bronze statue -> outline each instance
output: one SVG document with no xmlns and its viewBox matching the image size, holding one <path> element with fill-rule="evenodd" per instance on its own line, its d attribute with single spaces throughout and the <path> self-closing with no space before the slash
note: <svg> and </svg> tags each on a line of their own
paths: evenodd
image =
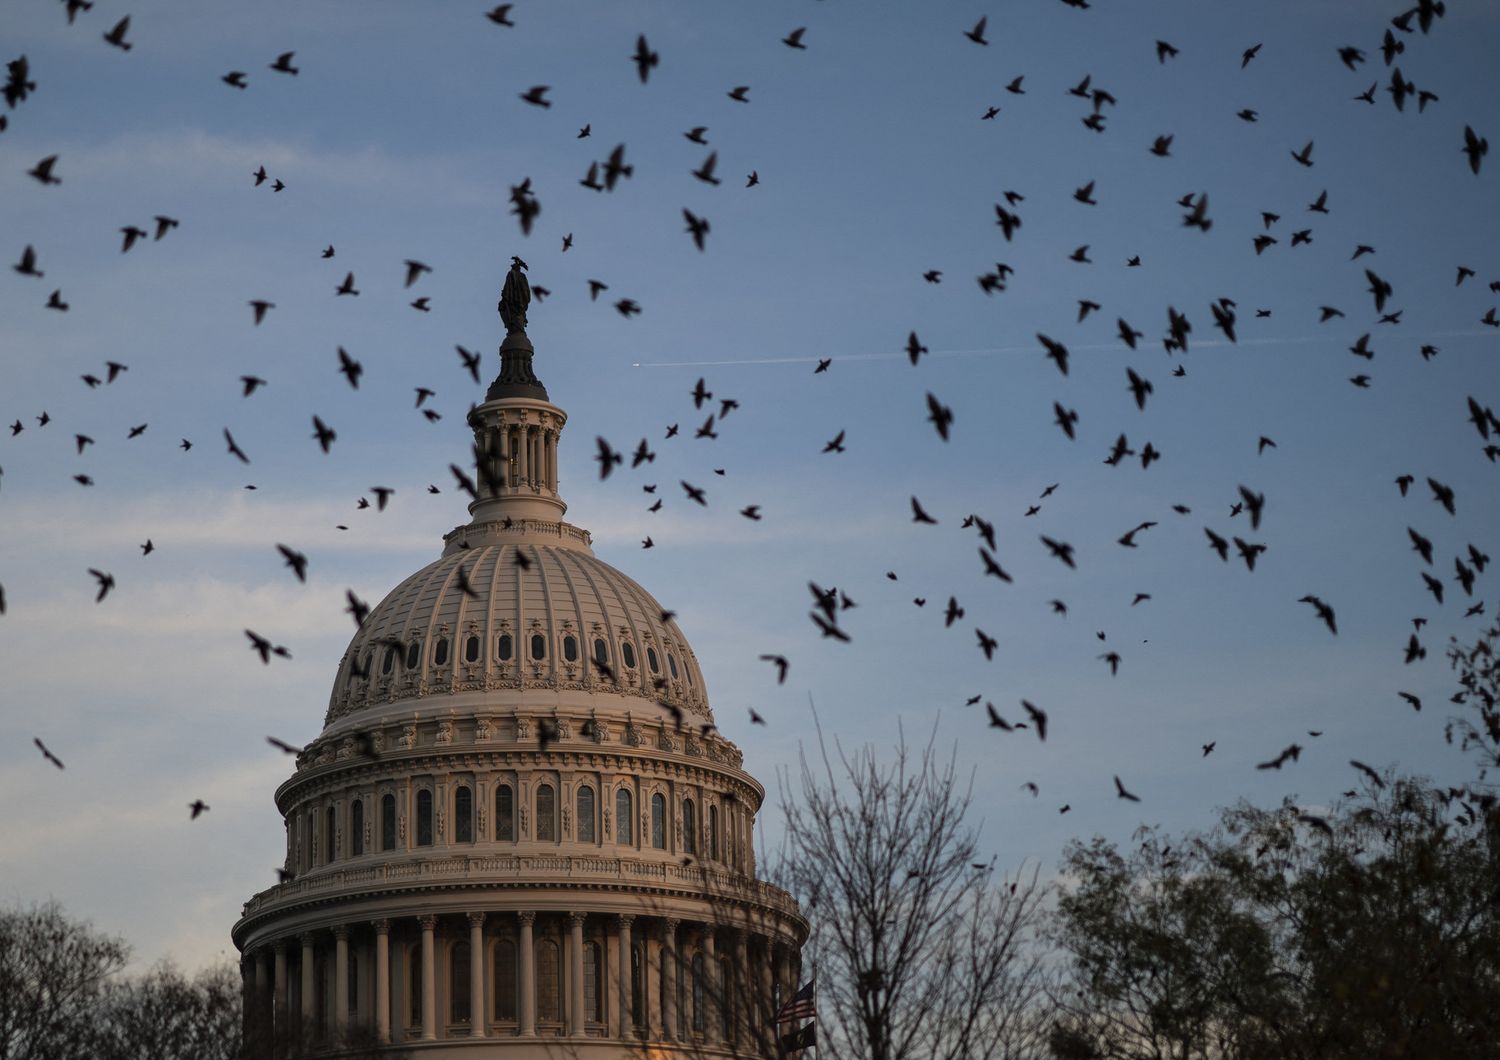
<svg viewBox="0 0 1500 1060">
<path fill-rule="evenodd" d="M 508 333 L 525 330 L 527 323 L 526 311 L 531 297 L 531 290 L 523 270 L 527 269 L 527 265 L 520 257 L 513 256 L 510 269 L 506 276 L 498 305 L 498 311 L 506 328 Z"/>
</svg>

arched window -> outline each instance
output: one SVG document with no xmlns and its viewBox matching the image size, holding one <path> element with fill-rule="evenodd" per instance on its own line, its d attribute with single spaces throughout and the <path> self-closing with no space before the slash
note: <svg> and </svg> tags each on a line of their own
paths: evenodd
<svg viewBox="0 0 1500 1060">
<path fill-rule="evenodd" d="M 595 839 L 595 823 L 596 815 L 594 790 L 591 786 L 586 785 L 578 787 L 576 799 L 577 838 L 579 842 L 593 843 Z"/>
<path fill-rule="evenodd" d="M 421 646 L 419 641 L 412 641 L 408 646 L 406 655 L 405 664 L 406 669 L 410 670 L 414 670 L 418 667 L 420 660 L 420 652 Z"/>
<path fill-rule="evenodd" d="M 660 668 L 657 653 L 653 647 L 648 646 L 646 650 L 648 666 L 652 673 L 660 673 Z"/>
<path fill-rule="evenodd" d="M 454 842 L 469 843 L 474 842 L 473 792 L 467 785 L 459 785 L 455 790 L 454 813 Z"/>
<path fill-rule="evenodd" d="M 578 658 L 578 645 L 577 640 L 573 635 L 564 636 L 563 645 L 563 650 L 565 661 L 570 662 L 576 662 Z"/>
<path fill-rule="evenodd" d="M 621 787 L 616 794 L 616 812 L 615 833 L 617 843 L 623 845 L 633 845 L 632 808 L 632 798 L 631 793 L 627 788 Z"/>
<path fill-rule="evenodd" d="M 719 814 L 717 805 L 710 805 L 708 809 L 708 858 L 716 861 L 720 860 L 719 841 Z"/>
<path fill-rule="evenodd" d="M 496 794 L 495 821 L 495 840 L 513 842 L 515 838 L 514 796 L 512 787 L 508 784 L 502 784 L 497 787 Z"/>
<path fill-rule="evenodd" d="M 447 637 L 441 637 L 436 644 L 434 654 L 434 666 L 443 666 L 447 664 L 449 655 L 449 642 Z"/>
<path fill-rule="evenodd" d="M 508 661 L 512 657 L 513 645 L 511 634 L 502 634 L 499 638 L 497 649 L 498 658 L 502 661 Z"/>
<path fill-rule="evenodd" d="M 389 675 L 394 667 L 397 656 L 395 646 L 388 647 L 382 659 L 381 672 L 384 675 Z"/>
<path fill-rule="evenodd" d="M 407 961 L 408 971 L 407 978 L 408 1000 L 408 1026 L 414 1030 L 420 1028 L 422 1023 L 422 982 L 421 949 L 419 944 L 408 947 L 407 952 L 408 957 Z"/>
<path fill-rule="evenodd" d="M 642 949 L 640 943 L 632 943 L 630 959 L 631 971 L 631 1003 L 632 1025 L 638 1028 L 644 1028 L 646 1022 L 643 993 L 644 989 L 644 974 Z"/>
<path fill-rule="evenodd" d="M 480 653 L 480 641 L 478 635 L 470 635 L 467 639 L 465 645 L 465 660 L 469 663 L 474 663 L 478 661 Z"/>
<path fill-rule="evenodd" d="M 603 638 L 596 638 L 593 643 L 594 659 L 596 662 L 607 666 L 609 663 L 609 655 L 607 643 Z"/>
<path fill-rule="evenodd" d="M 601 988 L 601 969 L 600 946 L 595 942 L 590 941 L 584 944 L 584 1007 L 586 1020 L 603 1023 L 603 992 Z"/>
<path fill-rule="evenodd" d="M 457 1023 L 466 1023 L 471 1021 L 470 960 L 470 947 L 467 941 L 460 940 L 454 943 L 450 950 L 449 987 L 451 1021 Z"/>
<path fill-rule="evenodd" d="M 651 842 L 653 847 L 657 849 L 666 849 L 665 828 L 665 798 L 660 792 L 653 794 L 651 801 Z"/>
<path fill-rule="evenodd" d="M 351 854 L 356 857 L 364 854 L 364 802 L 362 798 L 355 798 L 351 807 L 350 826 Z"/>
<path fill-rule="evenodd" d="M 546 638 L 541 634 L 534 634 L 531 638 L 531 657 L 535 660 L 543 660 L 546 655 Z"/>
<path fill-rule="evenodd" d="M 509 939 L 501 939 L 496 943 L 494 951 L 494 977 L 495 987 L 494 1008 L 496 1021 L 516 1021 L 518 1008 L 516 948 L 514 942 Z"/>
<path fill-rule="evenodd" d="M 536 1015 L 539 1022 L 561 1022 L 562 1015 L 561 998 L 561 970 L 557 943 L 550 939 L 543 939 L 536 944 L 535 958 L 536 966 Z"/>
<path fill-rule="evenodd" d="M 694 800 L 686 797 L 683 801 L 683 852 L 687 854 L 696 854 L 696 816 Z"/>
<path fill-rule="evenodd" d="M 397 832 L 396 807 L 396 801 L 393 794 L 385 794 L 381 801 L 381 851 L 390 851 L 395 849 Z"/>
<path fill-rule="evenodd" d="M 416 803 L 417 807 L 416 842 L 418 846 L 432 846 L 433 839 L 432 792 L 427 789 L 422 789 L 417 792 Z"/>
<path fill-rule="evenodd" d="M 544 783 L 538 786 L 536 793 L 536 839 L 543 841 L 556 841 L 555 817 L 556 812 L 554 788 L 549 784 Z"/>
<path fill-rule="evenodd" d="M 669 652 L 667 656 L 668 663 L 671 676 L 674 680 L 678 678 L 678 670 L 674 654 Z"/>
<path fill-rule="evenodd" d="M 627 668 L 634 668 L 636 664 L 635 652 L 632 644 L 628 641 L 621 644 L 622 659 Z"/>
<path fill-rule="evenodd" d="M 331 863 L 335 860 L 336 852 L 336 812 L 333 806 L 328 806 L 325 813 L 324 829 L 325 833 L 324 842 L 325 864 Z"/>
<path fill-rule="evenodd" d="M 692 1027 L 695 1032 L 704 1032 L 706 1028 L 705 995 L 705 968 L 703 954 L 700 952 L 694 955 L 691 965 Z"/>
</svg>

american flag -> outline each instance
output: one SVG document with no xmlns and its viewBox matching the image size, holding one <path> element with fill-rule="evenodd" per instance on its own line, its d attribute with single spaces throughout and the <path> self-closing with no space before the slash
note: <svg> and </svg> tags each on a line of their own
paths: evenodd
<svg viewBox="0 0 1500 1060">
<path fill-rule="evenodd" d="M 815 1019 L 814 981 L 810 980 L 790 999 L 782 1005 L 776 1014 L 775 1021 L 781 1023 L 802 1019 Z"/>
</svg>

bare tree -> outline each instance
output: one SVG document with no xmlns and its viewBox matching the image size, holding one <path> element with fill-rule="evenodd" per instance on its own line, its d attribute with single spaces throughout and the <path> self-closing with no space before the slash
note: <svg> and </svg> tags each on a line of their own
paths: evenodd
<svg viewBox="0 0 1500 1060">
<path fill-rule="evenodd" d="M 802 756 L 798 784 L 782 779 L 786 839 L 771 878 L 797 896 L 813 926 L 802 960 L 817 980 L 819 1056 L 872 1060 L 1014 1058 L 1041 1053 L 1042 951 L 1035 945 L 1044 893 L 1035 872 L 997 883 L 990 863 L 978 859 L 976 830 L 966 821 L 973 790 L 957 776 L 953 753 L 944 762 L 935 751 L 936 732 L 919 754 L 910 751 L 903 733 L 889 765 L 869 745 L 848 753 L 836 742 L 832 757 L 820 728 L 817 765 Z"/>
<path fill-rule="evenodd" d="M 68 919 L 55 902 L 33 907 L 0 911 L 0 1060 L 69 1060 L 88 1055 L 87 1040 L 94 1008 L 105 979 L 125 966 L 129 948 L 122 940 L 97 933 L 87 924 Z"/>
<path fill-rule="evenodd" d="M 226 964 L 208 968 L 191 979 L 170 963 L 163 962 L 141 975 L 108 983 L 101 992 L 90 1020 L 92 1027 L 92 1056 L 99 1060 L 235 1060 L 242 1055 L 241 1030 L 241 986 L 238 971 Z"/>
</svg>

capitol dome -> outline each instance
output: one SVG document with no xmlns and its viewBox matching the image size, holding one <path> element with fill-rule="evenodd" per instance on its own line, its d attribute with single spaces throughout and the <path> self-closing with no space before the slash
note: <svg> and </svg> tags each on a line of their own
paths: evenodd
<svg viewBox="0 0 1500 1060">
<path fill-rule="evenodd" d="M 357 1044 L 436 1060 L 564 1054 L 583 1057 L 775 1055 L 777 1004 L 795 988 L 807 925 L 791 896 L 755 878 L 754 823 L 765 789 L 742 768 L 742 754 L 713 725 L 703 674 L 674 618 L 639 584 L 593 555 L 588 532 L 561 520 L 567 508 L 558 493 L 557 446 L 566 418 L 532 371 L 524 275 L 513 265 L 502 299 L 501 373 L 468 418 L 475 437 L 473 471 L 455 470 L 470 492 L 469 521 L 446 534 L 441 556 L 404 580 L 367 614 L 340 661 L 320 735 L 297 754 L 296 772 L 275 791 L 287 834 L 282 882 L 251 897 L 233 931 L 245 978 L 247 1036 L 265 1056 L 346 1052 Z"/>
</svg>

